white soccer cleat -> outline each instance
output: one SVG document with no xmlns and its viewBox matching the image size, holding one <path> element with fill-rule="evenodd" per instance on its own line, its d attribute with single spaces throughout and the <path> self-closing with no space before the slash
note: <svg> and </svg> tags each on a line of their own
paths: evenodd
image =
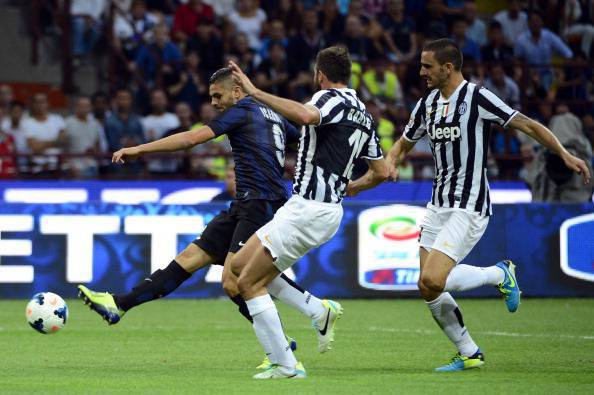
<svg viewBox="0 0 594 395">
<path fill-rule="evenodd" d="M 318 351 L 321 353 L 331 350 L 331 344 L 334 340 L 334 332 L 336 321 L 343 315 L 343 309 L 340 303 L 330 300 L 322 300 L 322 304 L 327 308 L 326 313 L 318 320 L 313 320 L 312 325 L 316 332 L 318 339 Z"/>
<path fill-rule="evenodd" d="M 277 365 L 271 365 L 271 367 L 263 372 L 257 374 L 252 377 L 255 379 L 279 379 L 294 378 L 301 379 L 306 378 L 306 373 L 304 367 L 301 362 L 298 362 L 294 370 L 288 370 L 287 368 Z"/>
</svg>

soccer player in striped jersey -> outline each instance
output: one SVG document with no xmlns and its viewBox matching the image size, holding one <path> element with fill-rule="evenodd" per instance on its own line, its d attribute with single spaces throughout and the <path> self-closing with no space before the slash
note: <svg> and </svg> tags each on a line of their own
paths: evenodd
<svg viewBox="0 0 594 395">
<path fill-rule="evenodd" d="M 229 209 L 222 211 L 209 222 L 199 237 L 192 242 L 163 269 L 159 269 L 136 285 L 128 293 L 115 295 L 105 292 L 95 292 L 79 284 L 79 296 L 111 325 L 118 323 L 127 311 L 139 305 L 165 296 L 174 291 L 196 271 L 212 264 L 223 265 L 223 288 L 232 301 L 238 305 L 239 311 L 247 320 L 252 321 L 248 308 L 237 288 L 237 279 L 229 269 L 230 259 L 243 248 L 245 242 L 263 225 L 273 218 L 274 212 L 287 201 L 287 191 L 283 179 L 285 155 L 285 140 L 296 141 L 299 135 L 298 129 L 269 107 L 249 96 L 234 82 L 231 69 L 223 68 L 213 74 L 208 82 L 212 105 L 221 113 L 205 125 L 138 146 L 125 148 L 113 153 L 113 163 L 122 163 L 148 153 L 180 151 L 208 141 L 223 134 L 227 135 L 231 144 L 235 166 L 237 193 Z M 269 284 L 271 294 L 313 319 L 328 314 L 330 301 L 322 301 L 300 287 L 282 273 Z M 270 364 L 267 357 L 259 368 L 267 368 Z M 289 338 L 292 349 L 297 344 Z"/>
<path fill-rule="evenodd" d="M 430 91 L 417 102 L 403 135 L 395 144 L 387 156 L 388 162 L 396 168 L 418 140 L 426 134 L 429 138 L 436 169 L 431 200 L 427 206 L 427 213 L 421 225 L 420 248 L 420 269 L 419 288 L 435 320 L 459 351 L 451 362 L 435 370 L 440 371 L 455 371 L 478 367 L 484 364 L 484 356 L 466 328 L 459 308 L 449 292 L 468 290 L 485 285 L 496 286 L 504 298 L 508 310 L 515 313 L 520 301 L 520 292 L 515 273 L 515 265 L 507 259 L 489 267 L 481 267 L 459 264 L 479 240 L 487 227 L 489 217 L 492 213 L 486 167 L 490 125 L 494 123 L 524 132 L 561 157 L 567 167 L 582 175 L 585 183 L 589 182 L 590 175 L 585 163 L 568 152 L 545 126 L 512 109 L 488 90 L 465 80 L 461 73 L 462 55 L 455 43 L 447 39 L 439 39 L 426 44 L 422 50 L 420 74 L 426 81 Z"/>
<path fill-rule="evenodd" d="M 271 95 L 256 88 L 234 62 L 229 62 L 237 81 L 247 93 L 290 120 L 306 126 L 302 128 L 292 196 L 286 204 L 278 210 L 272 220 L 257 231 L 232 260 L 232 270 L 239 276 L 238 286 L 252 316 L 255 333 L 263 348 L 271 353 L 270 358 L 275 366 L 253 377 L 257 379 L 305 377 L 305 369 L 297 369 L 297 361 L 287 344 L 276 308 L 266 289 L 267 284 L 310 250 L 328 241 L 337 231 L 343 214 L 341 202 L 352 173 L 354 160 L 365 157 L 370 169 L 361 179 L 358 186 L 360 190 L 370 188 L 384 181 L 391 175 L 381 152 L 371 116 L 357 97 L 354 90 L 347 88 L 351 72 L 351 63 L 347 48 L 337 46 L 324 49 L 318 53 L 314 70 L 315 83 L 321 88 L 306 105 Z M 341 306 L 336 302 L 328 304 L 328 313 L 313 322 L 318 332 L 319 343 L 329 349 L 332 341 L 335 322 L 342 312 Z"/>
</svg>

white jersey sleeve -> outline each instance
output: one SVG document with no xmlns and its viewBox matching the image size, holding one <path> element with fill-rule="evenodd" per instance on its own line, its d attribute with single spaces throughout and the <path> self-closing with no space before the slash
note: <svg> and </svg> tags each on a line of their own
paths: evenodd
<svg viewBox="0 0 594 395">
<path fill-rule="evenodd" d="M 344 108 L 344 99 L 335 92 L 331 90 L 322 90 L 315 93 L 310 101 L 305 104 L 307 104 L 315 107 L 320 112 L 320 122 L 317 126 L 326 124 L 337 123 L 342 119 Z"/>
<path fill-rule="evenodd" d="M 480 88 L 478 96 L 479 116 L 483 119 L 491 121 L 505 127 L 508 123 L 518 112 L 506 104 L 498 97 L 486 88 Z"/>
<path fill-rule="evenodd" d="M 403 135 L 404 138 L 412 142 L 415 142 L 422 138 L 426 133 L 426 125 L 424 111 L 425 113 L 425 102 L 424 98 L 419 100 L 414 108 L 409 121 L 405 128 Z"/>
</svg>

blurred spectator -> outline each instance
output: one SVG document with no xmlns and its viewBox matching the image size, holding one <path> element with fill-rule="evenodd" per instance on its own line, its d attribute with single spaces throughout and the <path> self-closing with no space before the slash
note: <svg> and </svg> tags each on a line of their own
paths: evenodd
<svg viewBox="0 0 594 395">
<path fill-rule="evenodd" d="M 6 133 L 2 130 L 0 130 L 0 179 L 14 178 L 17 172 L 17 168 L 14 156 L 16 152 L 14 141 L 14 138 L 10 134 Z"/>
<path fill-rule="evenodd" d="M 499 63 L 494 63 L 490 69 L 489 76 L 485 81 L 485 87 L 495 94 L 496 96 L 516 110 L 520 110 L 520 91 L 518 85 L 513 79 L 506 75 L 502 65 Z"/>
<path fill-rule="evenodd" d="M 477 16 L 477 7 L 475 1 L 465 1 L 463 8 L 463 14 L 468 26 L 466 30 L 466 34 L 469 39 L 475 42 L 480 46 L 484 46 L 487 42 L 486 30 L 486 26 L 484 22 Z"/>
<path fill-rule="evenodd" d="M 330 43 L 338 42 L 344 30 L 345 18 L 340 12 L 336 0 L 325 0 L 320 11 L 318 13 L 318 18 L 320 22 L 320 26 L 323 33 L 327 38 Z"/>
<path fill-rule="evenodd" d="M 258 87 L 277 96 L 285 97 L 289 95 L 288 84 L 288 72 L 285 49 L 281 42 L 274 42 L 270 44 L 270 52 L 269 57 L 260 64 L 257 70 L 255 83 Z"/>
<path fill-rule="evenodd" d="M 369 24 L 371 20 L 370 16 L 365 8 L 362 0 L 350 0 L 349 5 L 348 11 L 348 15 L 357 17 L 365 27 Z"/>
<path fill-rule="evenodd" d="M 63 119 L 60 115 L 49 113 L 48 99 L 45 93 L 37 93 L 32 96 L 31 107 L 29 116 L 22 121 L 22 128 L 26 137 L 28 146 L 33 154 L 56 155 L 61 153 L 66 141 L 65 129 L 65 124 Z M 54 156 L 48 157 L 33 157 L 31 171 L 34 173 L 54 172 L 58 170 L 58 159 Z"/>
<path fill-rule="evenodd" d="M 587 83 L 591 78 L 593 73 L 591 67 L 586 60 L 584 55 L 581 51 L 576 53 L 574 59 L 566 61 L 565 66 L 554 68 L 555 77 L 555 81 L 552 88 L 556 100 L 567 101 L 586 101 L 588 96 L 587 89 Z M 576 113 L 583 115 L 584 112 L 582 108 L 576 109 Z"/>
<path fill-rule="evenodd" d="M 204 73 L 205 76 L 210 76 L 223 65 L 223 43 L 220 37 L 216 34 L 214 24 L 206 22 L 200 24 L 197 30 L 197 34 L 191 37 L 190 38 L 187 44 L 187 52 L 196 52 L 200 58 L 200 68 Z"/>
<path fill-rule="evenodd" d="M 389 63 L 387 59 L 383 58 L 372 62 L 370 67 L 364 72 L 362 77 L 363 85 L 361 88 L 363 100 L 376 100 L 376 104 L 380 105 L 380 110 L 386 111 L 391 117 L 396 117 L 396 104 L 402 102 L 403 98 L 402 87 L 395 72 L 388 67 Z"/>
<path fill-rule="evenodd" d="M 197 27 L 204 23 L 208 23 L 212 24 L 214 21 L 214 12 L 212 7 L 199 0 L 189 0 L 187 4 L 183 4 L 178 7 L 175 13 L 172 33 L 175 41 L 184 42 L 192 35 L 196 33 Z"/>
<path fill-rule="evenodd" d="M 73 56 L 78 57 L 83 57 L 92 51 L 101 34 L 102 25 L 101 20 L 102 16 L 106 9 L 107 4 L 106 0 L 71 0 L 70 7 L 72 26 Z"/>
<path fill-rule="evenodd" d="M 231 152 L 231 148 L 228 140 L 224 134 L 203 144 L 198 145 L 192 148 L 192 154 L 208 154 L 208 157 L 203 157 L 193 158 L 191 165 L 193 173 L 201 174 L 204 177 L 208 177 L 223 180 L 225 176 L 226 158 Z M 203 103 L 199 112 L 199 121 L 192 128 L 197 128 L 209 122 L 216 117 L 217 112 L 210 103 Z"/>
<path fill-rule="evenodd" d="M 104 92 L 98 91 L 91 96 L 92 114 L 95 119 L 96 119 L 100 126 L 100 135 L 99 140 L 100 152 L 108 152 L 109 148 L 107 140 L 105 133 L 105 123 L 106 119 L 111 113 L 109 100 L 107 96 Z M 104 161 L 107 163 L 108 161 Z"/>
<path fill-rule="evenodd" d="M 245 33 L 248 41 L 249 49 L 258 50 L 261 46 L 260 34 L 267 19 L 267 15 L 259 6 L 258 2 L 255 0 L 238 0 L 237 10 L 232 11 L 228 16 L 228 22 L 234 29 L 237 33 Z"/>
<path fill-rule="evenodd" d="M 292 96 L 298 100 L 302 99 L 309 94 L 311 83 L 311 74 L 310 70 L 314 61 L 318 51 L 329 45 L 322 32 L 318 27 L 318 17 L 316 12 L 309 10 L 303 13 L 303 28 L 299 33 L 290 38 L 287 50 L 287 58 L 291 60 L 288 62 L 289 76 L 291 81 L 290 86 L 292 90 Z"/>
<path fill-rule="evenodd" d="M 225 177 L 225 189 L 220 193 L 212 198 L 212 201 L 229 201 L 234 199 L 236 194 L 236 184 L 234 167 L 234 163 L 229 163 L 226 168 Z"/>
<path fill-rule="evenodd" d="M 280 0 L 274 9 L 272 9 L 270 14 L 266 15 L 272 20 L 279 20 L 282 22 L 288 37 L 290 37 L 298 33 L 302 26 L 303 14 L 302 16 L 303 8 L 303 3 L 298 0 Z"/>
<path fill-rule="evenodd" d="M 467 32 L 468 25 L 466 19 L 460 17 L 460 18 L 455 19 L 452 25 L 452 32 L 451 36 L 452 40 L 456 42 L 461 51 L 463 55 L 464 61 L 468 61 L 481 62 L 481 55 L 480 46 L 475 42 L 468 37 Z"/>
<path fill-rule="evenodd" d="M 175 105 L 174 111 L 175 115 L 179 121 L 179 125 L 165 132 L 162 137 L 167 137 L 182 132 L 192 130 L 194 122 L 192 109 L 188 103 L 181 101 Z M 171 165 L 170 172 L 178 172 L 183 169 L 191 169 L 190 164 L 190 159 L 184 157 L 183 161 L 179 159 L 167 159 Z M 204 173 L 192 171 L 192 177 L 205 177 Z M 194 150 L 197 146 L 192 148 L 189 150 Z"/>
<path fill-rule="evenodd" d="M 508 0 L 508 5 L 506 10 L 503 10 L 495 14 L 494 19 L 501 24 L 504 36 L 507 44 L 513 46 L 520 35 L 527 31 L 528 27 L 528 19 L 527 14 L 523 11 L 521 11 L 520 0 Z"/>
<path fill-rule="evenodd" d="M 591 55 L 592 44 L 594 39 L 594 30 L 593 19 L 594 5 L 592 1 L 568 0 L 564 4 L 561 33 L 567 39 L 573 36 L 581 37 L 581 49 L 588 59 Z"/>
<path fill-rule="evenodd" d="M 0 126 L 0 130 L 13 137 L 15 152 L 17 154 L 30 154 L 31 152 L 27 143 L 27 138 L 22 127 L 22 122 L 24 117 L 25 109 L 24 104 L 18 101 L 11 101 L 7 116 L 3 118 Z M 18 158 L 17 162 L 18 164 L 19 172 L 28 172 L 28 158 Z"/>
<path fill-rule="evenodd" d="M 512 60 L 514 55 L 513 48 L 506 43 L 500 22 L 494 21 L 489 25 L 488 34 L 488 44 L 481 48 L 481 57 L 483 62 L 506 62 Z"/>
<path fill-rule="evenodd" d="M 116 8 L 114 23 L 114 44 L 117 48 L 121 48 L 128 59 L 133 59 L 137 49 L 143 42 L 152 39 L 152 29 L 159 23 L 159 19 L 154 15 L 147 12 L 146 5 L 143 0 L 133 0 L 129 11 Z"/>
<path fill-rule="evenodd" d="M 164 90 L 157 89 L 152 91 L 150 95 L 151 113 L 143 118 L 142 122 L 145 138 L 148 142 L 160 139 L 169 131 L 180 126 L 180 121 L 175 113 L 167 112 L 168 100 Z M 155 173 L 168 173 L 177 171 L 177 161 L 173 159 L 152 159 L 148 164 L 148 171 Z"/>
<path fill-rule="evenodd" d="M 238 64 L 241 68 L 247 75 L 252 76 L 254 71 L 256 54 L 254 50 L 250 48 L 247 36 L 245 33 L 240 33 L 235 35 L 232 46 L 229 52 L 229 55 L 233 56 Z"/>
<path fill-rule="evenodd" d="M 132 71 L 136 69 L 141 72 L 145 82 L 149 87 L 158 86 L 162 84 L 164 78 L 177 71 L 182 60 L 182 54 L 176 44 L 169 40 L 169 30 L 166 25 L 157 25 L 154 29 L 154 39 L 152 44 L 143 44 L 139 49 L 135 57 L 134 63 L 130 63 L 129 67 Z"/>
<path fill-rule="evenodd" d="M 235 0 L 203 0 L 203 3 L 208 5 L 212 7 L 217 18 L 222 19 L 233 11 L 235 6 Z"/>
<path fill-rule="evenodd" d="M 365 11 L 367 15 L 373 18 L 377 17 L 379 15 L 384 11 L 389 0 L 362 0 L 362 7 Z"/>
<path fill-rule="evenodd" d="M 279 20 L 272 20 L 269 24 L 268 35 L 262 39 L 261 45 L 258 51 L 258 64 L 269 56 L 269 50 L 272 43 L 280 43 L 286 50 L 288 43 L 288 39 L 286 35 L 283 23 Z"/>
<path fill-rule="evenodd" d="M 394 143 L 396 138 L 395 134 L 396 130 L 394 123 L 385 117 L 379 106 L 377 105 L 375 101 L 370 101 L 366 103 L 366 109 L 371 115 L 376 127 L 376 131 L 379 138 L 381 149 L 386 156 L 387 154 Z"/>
<path fill-rule="evenodd" d="M 380 56 L 373 41 L 365 35 L 365 31 L 361 19 L 353 15 L 349 15 L 346 19 L 344 35 L 340 41 L 348 48 L 352 62 L 364 63 L 370 60 L 375 59 Z"/>
<path fill-rule="evenodd" d="M 428 40 L 446 37 L 448 33 L 447 17 L 444 11 L 445 7 L 442 0 L 427 0 L 426 11 L 419 14 L 416 21 L 417 31 L 422 34 L 424 39 Z"/>
<path fill-rule="evenodd" d="M 185 58 L 185 66 L 181 72 L 171 74 L 166 83 L 168 93 L 177 101 L 185 102 L 189 104 L 193 110 L 197 110 L 200 104 L 208 94 L 208 85 L 204 80 L 203 76 L 199 69 L 201 59 L 196 51 L 189 51 Z"/>
<path fill-rule="evenodd" d="M 126 89 L 121 89 L 116 92 L 115 99 L 115 109 L 107 118 L 105 122 L 105 132 L 108 143 L 109 151 L 114 152 L 121 148 L 137 145 L 145 142 L 141 118 L 132 112 L 132 95 L 130 91 Z"/>
<path fill-rule="evenodd" d="M 0 122 L 6 116 L 10 113 L 10 105 L 13 100 L 13 91 L 11 85 L 1 84 L 0 87 Z"/>
<path fill-rule="evenodd" d="M 151 113 L 143 118 L 142 122 L 145 138 L 148 142 L 160 139 L 168 131 L 179 126 L 180 122 L 177 116 L 171 112 L 167 112 L 168 100 L 164 91 L 159 89 L 154 89 L 150 95 Z"/>
<path fill-rule="evenodd" d="M 541 14 L 532 10 L 529 20 L 529 30 L 521 35 L 517 40 L 514 51 L 515 56 L 533 66 L 537 67 L 544 87 L 548 90 L 553 81 L 553 73 L 551 67 L 553 52 L 555 52 L 566 58 L 571 58 L 573 54 L 566 44 L 554 33 L 547 29 L 542 29 L 543 22 Z"/>
<path fill-rule="evenodd" d="M 74 114 L 66 119 L 65 127 L 66 141 L 66 152 L 73 154 L 88 154 L 92 155 L 100 153 L 100 146 L 99 142 L 101 125 L 91 114 L 91 101 L 89 97 L 81 96 L 76 101 Z M 98 165 L 96 159 L 89 157 L 78 157 L 69 160 L 70 169 L 75 178 L 88 178 L 95 177 L 98 172 Z"/>
<path fill-rule="evenodd" d="M 417 54 L 417 36 L 415 30 L 415 25 L 414 20 L 405 14 L 404 0 L 387 0 L 386 13 L 381 15 L 379 20 L 387 36 L 388 46 L 390 50 L 392 59 L 398 62 L 406 62 L 412 60 Z"/>
<path fill-rule="evenodd" d="M 572 203 L 588 202 L 592 201 L 592 188 L 590 184 L 586 185 L 583 184 L 582 176 L 567 168 L 560 157 L 546 150 L 542 150 L 536 157 L 531 182 L 533 201 Z M 571 113 L 566 104 L 558 104 L 556 114 L 551 119 L 549 127 L 562 144 L 569 152 L 586 161 L 592 174 L 591 160 L 592 156 L 592 147 L 584 133 L 582 124 L 578 117 Z"/>
</svg>

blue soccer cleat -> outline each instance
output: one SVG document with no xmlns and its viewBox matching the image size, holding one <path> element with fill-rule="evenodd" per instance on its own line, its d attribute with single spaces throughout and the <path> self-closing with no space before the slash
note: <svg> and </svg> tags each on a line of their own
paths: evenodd
<svg viewBox="0 0 594 395">
<path fill-rule="evenodd" d="M 459 352 L 452 358 L 451 362 L 443 366 L 434 369 L 437 372 L 450 372 L 461 371 L 476 368 L 478 368 L 484 364 L 484 355 L 479 348 L 474 355 L 470 357 L 462 356 Z"/>
<path fill-rule="evenodd" d="M 503 270 L 505 275 L 503 282 L 497 286 L 499 292 L 503 295 L 508 311 L 513 313 L 518 309 L 520 302 L 521 294 L 515 273 L 515 264 L 509 260 L 503 260 L 495 265 Z"/>
</svg>

